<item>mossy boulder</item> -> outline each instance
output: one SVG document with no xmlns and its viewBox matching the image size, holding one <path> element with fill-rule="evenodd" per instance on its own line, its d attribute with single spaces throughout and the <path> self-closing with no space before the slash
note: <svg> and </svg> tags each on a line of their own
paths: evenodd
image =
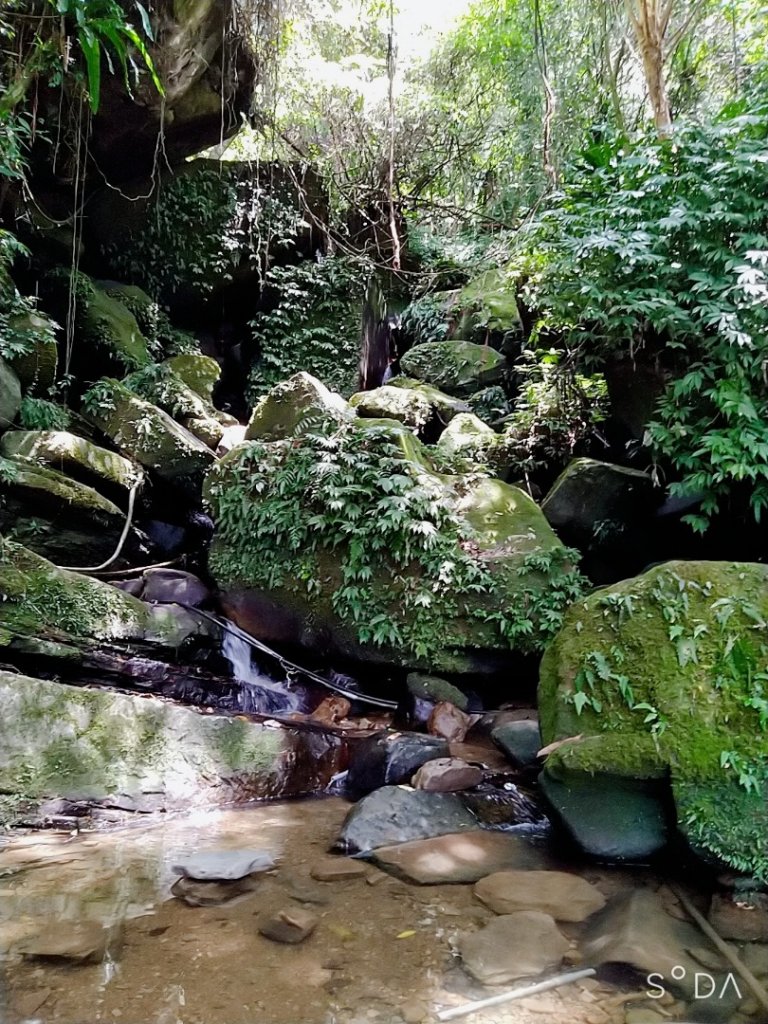
<svg viewBox="0 0 768 1024">
<path fill-rule="evenodd" d="M 194 491 L 200 486 L 204 473 L 216 460 L 210 448 L 173 419 L 170 415 L 155 405 L 140 398 L 120 382 L 106 378 L 100 382 L 84 396 L 84 406 L 88 419 L 112 441 L 116 447 L 164 480 L 173 483 L 188 483 Z"/>
<path fill-rule="evenodd" d="M 29 394 L 46 395 L 55 381 L 58 363 L 58 351 L 53 321 L 43 313 L 33 310 L 11 318 L 8 325 L 12 332 L 19 338 L 25 341 L 27 350 L 13 358 L 10 362 L 20 382 L 23 391 Z"/>
<path fill-rule="evenodd" d="M 8 431 L 0 441 L 0 454 L 7 456 L 17 456 L 65 473 L 73 480 L 87 485 L 119 504 L 124 503 L 128 492 L 142 480 L 143 474 L 139 467 L 121 455 L 98 446 L 89 440 L 67 431 L 45 430 L 30 431 Z"/>
<path fill-rule="evenodd" d="M 316 737 L 312 746 L 291 730 L 276 730 L 241 718 L 205 715 L 160 699 L 76 686 L 0 671 L 0 794 L 0 826 L 13 824 L 18 817 L 33 817 L 41 801 L 60 798 L 93 806 L 101 803 L 139 810 L 188 810 L 191 804 L 207 805 L 283 795 L 305 795 L 311 790 L 307 780 L 322 779 L 322 768 L 332 759 L 334 742 Z"/>
<path fill-rule="evenodd" d="M 38 553 L 57 562 L 69 565 L 98 565 L 115 550 L 124 526 L 124 515 L 118 507 L 91 487 L 74 480 L 62 473 L 20 456 L 11 455 L 2 457 L 0 464 L 3 474 L 0 480 L 0 532 L 9 533 Z"/>
<path fill-rule="evenodd" d="M 409 390 L 386 385 L 366 392 L 360 392 L 352 396 L 349 401 L 350 406 L 356 411 L 358 416 L 372 418 L 386 418 L 396 420 L 417 431 L 425 427 L 432 415 L 432 406 L 428 399 L 415 390 Z"/>
<path fill-rule="evenodd" d="M 318 430 L 328 423 L 343 423 L 356 415 L 347 402 L 339 395 L 331 391 L 320 381 L 306 372 L 299 372 L 273 388 L 259 400 L 254 408 L 247 427 L 246 440 L 258 439 L 266 442 L 285 439 L 301 434 L 306 430 Z"/>
<path fill-rule="evenodd" d="M 19 379 L 10 365 L 0 357 L 0 434 L 12 426 L 21 406 L 21 389 Z"/>
<path fill-rule="evenodd" d="M 393 378 L 388 382 L 388 386 L 415 392 L 428 402 L 435 417 L 444 424 L 450 422 L 456 415 L 470 411 L 469 404 L 454 396 L 449 395 L 435 387 L 408 377 L 398 376 Z"/>
<path fill-rule="evenodd" d="M 441 435 L 438 444 L 438 448 L 448 454 L 465 453 L 472 456 L 483 450 L 487 445 L 496 445 L 499 436 L 478 417 L 470 413 L 462 413 L 453 418 Z"/>
<path fill-rule="evenodd" d="M 190 620 L 185 627 L 171 606 L 153 607 L 110 585 L 81 574 L 62 569 L 24 546 L 0 537 L 0 646 L 28 645 L 30 638 L 75 645 L 76 650 L 84 643 L 95 641 L 140 640 L 175 648 L 196 628 Z"/>
<path fill-rule="evenodd" d="M 572 606 L 542 662 L 538 699 L 543 743 L 572 738 L 549 755 L 544 773 L 550 778 L 607 776 L 638 780 L 670 780 L 679 827 L 696 850 L 738 869 L 768 880 L 768 710 L 763 681 L 768 650 L 764 634 L 768 620 L 768 567 L 756 563 L 668 562 L 640 576 L 600 590 Z"/>
<path fill-rule="evenodd" d="M 542 503 L 542 509 L 548 521 L 556 530 L 562 530 L 570 542 L 583 544 L 591 541 L 603 530 L 619 533 L 648 517 L 652 511 L 656 492 L 650 475 L 642 471 L 589 458 L 579 458 L 571 461 L 555 482 Z"/>
<path fill-rule="evenodd" d="M 246 443 L 225 456 L 208 479 L 205 490 L 217 527 L 209 563 L 230 616 L 263 640 L 296 642 L 351 658 L 443 672 L 494 671 L 511 649 L 534 650 L 541 648 L 569 596 L 579 590 L 566 552 L 531 499 L 520 490 L 488 478 L 448 476 L 436 471 L 428 451 L 402 423 L 361 418 L 340 426 L 334 422 L 325 436 L 306 434 L 283 441 Z"/>
<path fill-rule="evenodd" d="M 62 323 L 66 321 L 70 303 L 74 301 L 74 333 L 71 362 L 72 371 L 83 381 L 92 382 L 106 374 L 124 375 L 152 363 L 147 341 L 134 315 L 125 304 L 112 296 L 109 292 L 81 272 L 70 273 L 69 269 L 57 268 L 46 275 L 41 281 L 41 291 L 47 307 L 56 319 Z"/>
<path fill-rule="evenodd" d="M 170 358 L 165 362 L 175 374 L 190 388 L 206 401 L 211 403 L 213 394 L 213 389 L 219 380 L 221 373 L 220 365 L 211 357 L 198 353 L 183 353 Z"/>
<path fill-rule="evenodd" d="M 464 341 L 446 341 L 418 344 L 411 349 L 400 359 L 403 372 L 409 376 L 432 385 L 452 395 L 467 396 L 486 386 L 497 382 L 503 378 L 505 366 L 504 357 L 491 347 Z"/>
<path fill-rule="evenodd" d="M 481 329 L 508 334 L 522 335 L 522 325 L 516 295 L 516 283 L 503 268 L 491 268 L 481 273 L 460 290 L 457 302 L 462 311 L 462 329 L 458 337 L 467 337 Z"/>
<path fill-rule="evenodd" d="M 228 414 L 221 412 L 184 382 L 167 362 L 146 368 L 128 376 L 123 382 L 124 386 L 142 398 L 152 403 L 170 415 L 196 437 L 211 448 L 215 450 L 222 438 L 226 427 L 238 424 L 237 420 Z"/>
</svg>

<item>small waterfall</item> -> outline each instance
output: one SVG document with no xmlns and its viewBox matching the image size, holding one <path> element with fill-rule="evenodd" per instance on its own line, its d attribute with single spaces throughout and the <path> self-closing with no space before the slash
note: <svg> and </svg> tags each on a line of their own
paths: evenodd
<svg viewBox="0 0 768 1024">
<path fill-rule="evenodd" d="M 240 685 L 235 696 L 237 709 L 246 713 L 284 713 L 298 710 L 301 703 L 300 695 L 294 692 L 283 683 L 277 682 L 260 671 L 253 663 L 253 651 L 247 641 L 230 630 L 223 630 L 222 654 L 229 661 L 233 676 Z"/>
</svg>

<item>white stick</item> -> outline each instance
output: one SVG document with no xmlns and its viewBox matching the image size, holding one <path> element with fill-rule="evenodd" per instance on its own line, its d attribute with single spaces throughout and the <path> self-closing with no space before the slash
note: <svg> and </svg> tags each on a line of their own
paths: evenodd
<svg viewBox="0 0 768 1024">
<path fill-rule="evenodd" d="M 497 1005 L 542 992 L 592 976 L 596 974 L 595 969 L 589 968 L 556 976 L 541 982 L 457 1007 L 438 1012 L 437 1017 L 439 1021 L 446 1021 L 465 1016 L 485 1008 Z"/>
</svg>

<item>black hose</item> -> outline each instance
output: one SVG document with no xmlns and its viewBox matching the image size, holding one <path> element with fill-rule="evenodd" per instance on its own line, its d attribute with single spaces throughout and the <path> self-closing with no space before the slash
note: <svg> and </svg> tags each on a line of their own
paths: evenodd
<svg viewBox="0 0 768 1024">
<path fill-rule="evenodd" d="M 350 690 L 333 683 L 316 673 L 306 669 L 290 661 L 268 646 L 250 635 L 228 620 L 223 619 L 201 609 L 186 605 L 181 605 L 187 610 L 204 618 L 247 643 L 253 648 L 275 659 L 286 672 L 297 672 L 320 685 L 348 699 L 368 704 L 374 706 L 393 710 L 398 707 L 398 702 L 373 697 Z"/>
</svg>

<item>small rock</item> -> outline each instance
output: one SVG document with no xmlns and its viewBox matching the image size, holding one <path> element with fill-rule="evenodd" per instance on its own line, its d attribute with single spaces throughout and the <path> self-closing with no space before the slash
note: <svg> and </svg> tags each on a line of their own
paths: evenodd
<svg viewBox="0 0 768 1024">
<path fill-rule="evenodd" d="M 421 1024 L 429 1015 L 429 1008 L 425 1003 L 417 999 L 410 999 L 400 1005 L 399 1012 L 405 1024 Z"/>
<path fill-rule="evenodd" d="M 183 876 L 200 881 L 233 881 L 255 873 L 268 871 L 275 867 L 275 859 L 267 850 L 211 850 L 194 854 L 172 867 L 173 871 Z"/>
<path fill-rule="evenodd" d="M 413 777 L 412 784 L 413 788 L 437 792 L 456 792 L 471 788 L 479 784 L 483 780 L 484 774 L 481 769 L 471 765 L 459 758 L 440 758 L 429 761 L 420 768 Z"/>
<path fill-rule="evenodd" d="M 768 894 L 756 893 L 738 894 L 733 897 L 717 893 L 713 896 L 708 914 L 709 920 L 715 930 L 722 938 L 750 942 L 768 942 Z"/>
<path fill-rule="evenodd" d="M 207 602 L 211 596 L 208 587 L 196 576 L 185 571 L 167 568 L 147 569 L 143 576 L 142 600 L 151 603 L 177 603 L 193 607 L 199 606 Z"/>
<path fill-rule="evenodd" d="M 184 876 L 178 878 L 171 888 L 171 893 L 190 906 L 202 907 L 223 905 L 240 896 L 255 889 L 257 885 L 257 875 L 250 875 L 243 878 L 230 881 L 202 881 Z"/>
<path fill-rule="evenodd" d="M 492 739 L 507 756 L 513 765 L 520 767 L 531 767 L 537 764 L 537 755 L 542 746 L 538 722 L 529 720 L 519 720 L 504 723 L 494 728 L 491 733 Z"/>
<path fill-rule="evenodd" d="M 278 942 L 292 944 L 300 943 L 310 936 L 317 926 L 318 918 L 307 910 L 293 909 L 282 910 L 260 925 L 259 933 L 265 937 Z"/>
<path fill-rule="evenodd" d="M 472 717 L 464 712 L 448 701 L 442 701 L 436 704 L 429 718 L 427 725 L 428 732 L 432 735 L 441 737 L 450 742 L 463 742 L 472 723 Z"/>
<path fill-rule="evenodd" d="M 311 714 L 310 717 L 313 721 L 328 725 L 334 725 L 342 721 L 348 717 L 351 709 L 351 702 L 347 699 L 337 695 L 326 697 Z"/>
<path fill-rule="evenodd" d="M 569 922 L 581 922 L 605 906 L 606 900 L 599 890 L 579 876 L 562 872 L 513 870 L 495 873 L 478 881 L 474 889 L 475 895 L 487 906 L 498 914 L 510 914 L 523 910 L 536 910 L 548 914 L 557 920 Z"/>
<path fill-rule="evenodd" d="M 365 863 L 344 857 L 336 857 L 334 858 L 327 858 L 313 866 L 310 873 L 314 879 L 325 882 L 340 881 L 364 877 L 368 870 Z"/>
<path fill-rule="evenodd" d="M 624 1019 L 626 1024 L 660 1024 L 668 1019 L 664 1014 L 651 1007 L 635 1006 L 626 1009 Z"/>
<path fill-rule="evenodd" d="M 372 852 L 372 860 L 377 866 L 401 879 L 422 885 L 456 883 L 471 883 L 502 869 L 545 869 L 552 866 L 550 856 L 521 837 L 499 832 L 477 831 L 442 836 L 378 848 Z"/>
<path fill-rule="evenodd" d="M 414 773 L 424 764 L 433 759 L 446 757 L 448 753 L 448 744 L 441 738 L 406 732 L 384 732 L 353 744 L 351 748 L 347 782 L 348 789 L 356 795 L 364 795 L 385 786 L 409 782 Z"/>
<path fill-rule="evenodd" d="M 459 948 L 465 968 L 475 978 L 483 984 L 502 984 L 519 978 L 536 976 L 548 968 L 558 966 L 570 945 L 569 941 L 561 934 L 552 918 L 537 911 L 526 911 L 497 917 L 478 932 L 462 934 L 459 938 Z"/>
<path fill-rule="evenodd" d="M 280 880 L 284 882 L 287 894 L 291 898 L 301 903 L 306 903 L 320 905 L 324 905 L 329 903 L 329 898 L 327 892 L 320 886 L 314 885 L 307 879 L 295 877 L 288 877 Z"/>
<path fill-rule="evenodd" d="M 344 822 L 336 846 L 341 852 L 352 853 L 368 852 L 379 847 L 447 834 L 478 829 L 477 820 L 464 806 L 457 795 L 449 793 L 432 793 L 401 786 L 385 786 L 366 796 L 351 809 Z"/>
</svg>

